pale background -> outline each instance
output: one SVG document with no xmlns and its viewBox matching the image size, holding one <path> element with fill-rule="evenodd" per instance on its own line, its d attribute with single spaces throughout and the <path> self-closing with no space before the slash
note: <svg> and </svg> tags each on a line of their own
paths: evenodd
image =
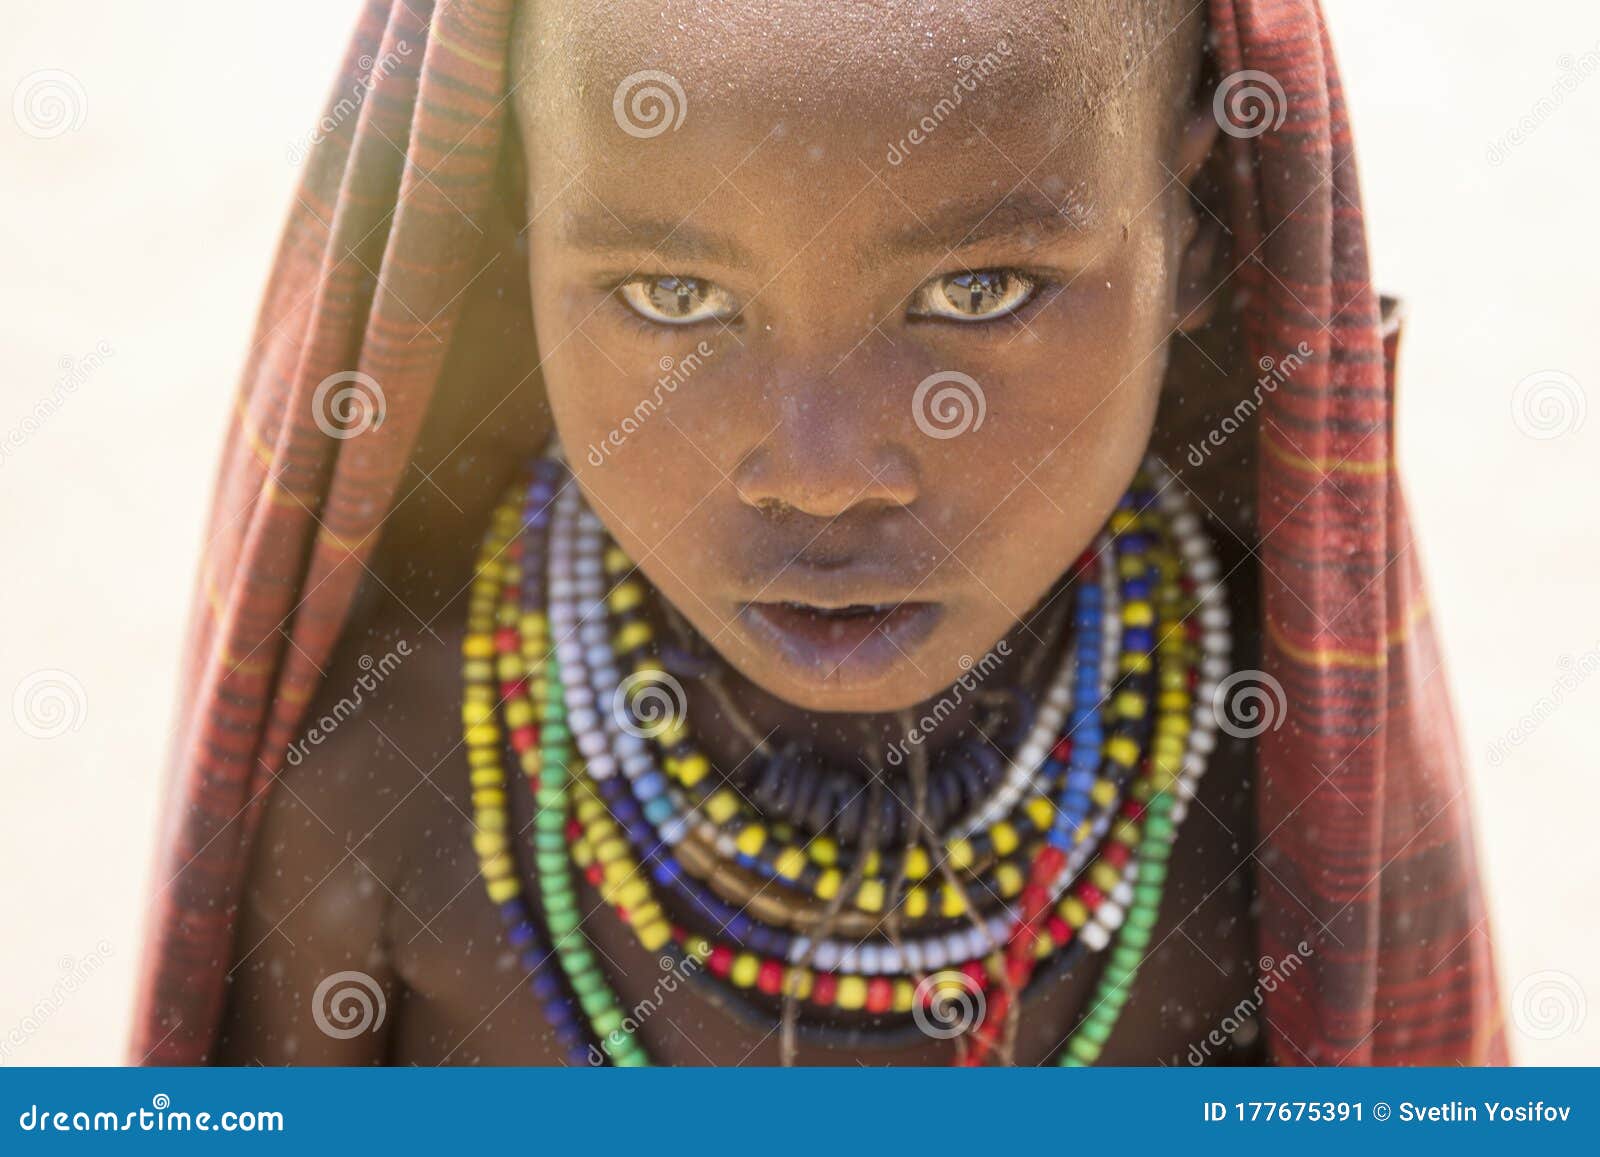
<svg viewBox="0 0 1600 1157">
<path fill-rule="evenodd" d="M 317 120 L 357 7 L 355 0 L 160 4 L 32 4 L 2 0 L 0 96 L 40 69 L 63 69 L 81 85 L 83 122 L 53 140 L 30 137 L 0 108 L 0 649 L 0 1064 L 116 1062 L 125 1037 L 181 634 L 215 458 L 264 276 L 297 173 L 288 155 Z M 1595 205 L 1600 204 L 1600 8 L 1591 0 L 1527 0 L 1509 19 L 1449 0 L 1325 0 L 1352 101 L 1379 285 L 1410 300 L 1400 438 L 1474 777 L 1479 830 L 1518 1058 L 1527 1063 L 1600 1063 L 1600 932 L 1600 788 L 1600 581 L 1600 412 L 1600 298 Z M 66 672 L 83 690 L 74 730 L 39 739 L 13 723 L 12 694 L 39 672 Z M 1514 419 L 1516 384 L 1546 370 L 1548 409 Z M 15 440 L 25 418 L 88 358 L 59 411 Z M 1493 165 L 1490 150 L 1521 124 L 1533 129 Z"/>
</svg>

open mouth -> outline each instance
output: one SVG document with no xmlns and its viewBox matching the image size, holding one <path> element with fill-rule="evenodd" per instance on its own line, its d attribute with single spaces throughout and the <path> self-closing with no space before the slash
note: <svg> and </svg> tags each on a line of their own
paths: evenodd
<svg viewBox="0 0 1600 1157">
<path fill-rule="evenodd" d="M 880 677 L 910 656 L 931 631 L 943 611 L 937 603 L 907 601 L 858 603 L 829 606 L 793 601 L 746 604 L 740 616 L 765 641 L 776 647 L 790 663 L 804 667 L 812 678 L 850 682 L 865 681 Z"/>
<path fill-rule="evenodd" d="M 790 613 L 801 614 L 823 619 L 837 619 L 844 620 L 864 618 L 883 618 L 893 612 L 900 604 L 890 603 L 868 604 L 854 604 L 838 607 L 827 607 L 795 602 L 785 601 L 774 605 Z"/>
</svg>

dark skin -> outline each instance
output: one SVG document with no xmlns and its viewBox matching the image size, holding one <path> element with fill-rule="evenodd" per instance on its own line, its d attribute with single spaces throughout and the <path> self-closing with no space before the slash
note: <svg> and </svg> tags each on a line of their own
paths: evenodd
<svg viewBox="0 0 1600 1157">
<path fill-rule="evenodd" d="M 897 713 L 936 700 L 972 658 L 1011 641 L 1010 678 L 1044 639 L 1054 585 L 1106 518 L 1149 446 L 1177 467 L 1186 434 L 1227 404 L 1215 223 L 1195 198 L 1216 136 L 1203 102 L 1195 106 L 1200 28 L 1150 36 L 1140 83 L 1118 86 L 1093 75 L 1122 52 L 1114 21 L 1082 20 L 1063 32 L 1051 5 L 963 6 L 964 18 L 871 33 L 871 51 L 845 52 L 851 19 L 786 4 L 782 36 L 728 6 L 617 5 L 604 23 L 620 32 L 597 44 L 556 16 L 525 12 L 513 51 L 520 150 L 526 157 L 526 282 L 542 359 L 536 400 L 507 407 L 493 423 L 441 413 L 419 455 L 434 482 L 408 486 L 310 718 L 331 711 L 373 660 L 404 639 L 411 653 L 353 718 L 282 773 L 268 798 L 243 903 L 220 1059 L 229 1063 L 560 1063 L 561 1057 L 479 880 L 458 717 L 460 636 L 473 551 L 498 491 L 542 442 L 544 398 L 590 504 L 654 586 L 725 661 L 731 696 L 757 729 L 870 763 L 898 733 Z M 1234 740 L 1220 745 L 1180 839 L 1153 949 L 1102 1063 L 1178 1063 L 1253 987 L 1251 748 Z M 928 603 L 932 625 L 868 660 L 763 634 L 746 613 L 772 591 L 807 605 Z M 641 1029 L 649 1053 L 664 1064 L 778 1064 L 776 1018 L 742 1021 L 693 985 L 678 987 Z M 1209 511 L 1239 623 L 1256 618 L 1242 452 L 1235 447 L 1183 482 Z M 1030 989 L 1012 1060 L 1040 1064 L 1059 1048 L 1097 978 L 1092 963 Z M 648 67 L 673 74 L 688 96 L 682 129 L 648 139 L 620 132 L 608 99 L 621 77 Z M 359 969 L 384 986 L 388 1013 L 380 1029 L 340 1041 L 315 1027 L 310 996 L 325 976 Z M 928 437 L 913 420 L 911 388 L 939 370 L 961 370 L 982 384 L 986 421 L 954 438 Z M 625 1008 L 651 997 L 662 970 L 589 891 L 585 925 Z M 1005 44 L 1006 64 L 900 164 L 885 166 L 885 148 L 950 88 L 950 60 Z M 952 1045 L 919 1037 L 881 1048 L 869 1032 L 844 1045 L 801 1036 L 798 1063 L 946 1063 Z M 596 466 L 582 449 L 604 441 L 658 379 L 660 358 L 683 359 L 703 341 L 716 352 Z M 696 696 L 690 720 L 720 767 L 733 767 L 749 750 L 740 727 Z M 455 339 L 494 341 L 488 308 Z M 1210 1049 L 1214 1059 L 1252 1060 L 1249 1043 Z M 935 752 L 967 723 L 958 715 L 928 741 Z M 514 793 L 518 830 L 532 818 L 526 793 Z M 950 279 L 991 269 L 1005 276 L 977 284 Z M 1255 640 L 1245 635 L 1235 663 L 1251 665 Z M 910 799 L 906 782 L 891 773 L 884 786 Z M 817 55 L 836 62 L 823 85 Z"/>
</svg>

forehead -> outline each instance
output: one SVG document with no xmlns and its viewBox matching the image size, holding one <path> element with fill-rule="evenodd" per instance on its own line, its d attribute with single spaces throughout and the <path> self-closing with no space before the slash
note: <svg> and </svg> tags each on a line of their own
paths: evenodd
<svg viewBox="0 0 1600 1157">
<path fill-rule="evenodd" d="M 916 223 L 956 203 L 991 197 L 1044 202 L 1083 221 L 1106 214 L 1160 170 L 1155 114 L 1166 86 L 1148 18 L 1136 23 L 1126 12 L 1159 8 L 1112 0 L 1046 3 L 926 3 L 901 7 L 777 0 L 767 2 L 602 0 L 592 5 L 533 2 L 521 12 L 513 60 L 517 112 L 532 161 L 537 213 L 558 203 L 557 222 L 587 199 L 621 221 L 651 205 L 682 215 L 701 203 L 734 216 L 761 218 L 768 231 L 822 221 L 848 207 L 854 219 L 876 217 L 874 206 Z"/>
<path fill-rule="evenodd" d="M 565 89 L 622 77 L 641 69 L 661 69 L 704 88 L 703 97 L 730 96 L 747 106 L 754 100 L 791 108 L 858 107 L 853 92 L 916 96 L 902 88 L 991 49 L 1015 48 L 1011 71 L 1041 84 L 1073 71 L 1113 79 L 1127 62 L 1122 53 L 1148 37 L 1122 10 L 1131 0 L 977 0 L 930 0 L 914 5 L 817 3 L 813 0 L 580 0 L 526 0 L 519 11 L 518 72 L 557 79 Z"/>
</svg>

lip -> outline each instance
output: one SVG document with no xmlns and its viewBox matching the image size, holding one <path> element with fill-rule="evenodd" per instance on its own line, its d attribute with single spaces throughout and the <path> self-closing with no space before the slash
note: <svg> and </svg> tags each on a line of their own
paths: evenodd
<svg viewBox="0 0 1600 1157">
<path fill-rule="evenodd" d="M 902 662 L 928 637 L 944 613 L 939 603 L 888 600 L 875 602 L 837 600 L 824 604 L 789 601 L 748 602 L 741 608 L 739 618 L 760 640 L 779 651 L 786 661 L 820 682 L 862 685 L 880 680 Z"/>
</svg>

